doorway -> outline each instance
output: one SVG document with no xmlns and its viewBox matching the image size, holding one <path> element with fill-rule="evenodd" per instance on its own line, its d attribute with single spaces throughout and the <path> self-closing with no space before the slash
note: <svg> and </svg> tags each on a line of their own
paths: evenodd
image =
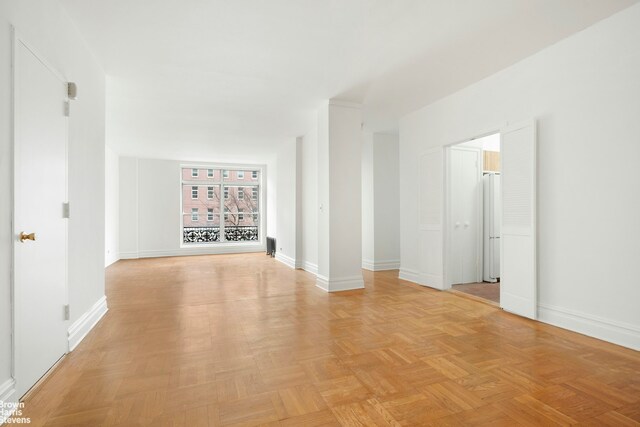
<svg viewBox="0 0 640 427">
<path fill-rule="evenodd" d="M 14 34 L 14 200 L 13 229 L 14 233 L 13 300 L 13 373 L 17 395 L 21 398 L 68 351 L 67 334 L 68 327 L 67 294 L 67 119 L 66 115 L 67 83 L 40 55 L 16 34 Z"/>
<path fill-rule="evenodd" d="M 448 283 L 452 290 L 496 305 L 500 304 L 500 221 L 501 205 L 500 176 L 500 133 L 494 133 L 486 136 L 450 146 L 447 150 L 447 233 L 448 246 L 446 267 Z"/>
</svg>

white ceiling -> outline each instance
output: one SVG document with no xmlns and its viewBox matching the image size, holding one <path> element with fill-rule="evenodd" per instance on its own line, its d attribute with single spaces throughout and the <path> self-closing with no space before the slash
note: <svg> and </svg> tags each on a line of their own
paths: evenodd
<svg viewBox="0 0 640 427">
<path fill-rule="evenodd" d="M 253 159 L 259 161 L 283 141 L 306 133 L 312 127 L 318 105 L 327 98 L 340 98 L 364 103 L 364 124 L 373 131 L 395 130 L 399 117 L 489 75 L 638 1 L 632 0 L 156 0 L 60 0 L 107 73 L 107 144 L 123 155 L 166 158 L 228 160 Z"/>
</svg>

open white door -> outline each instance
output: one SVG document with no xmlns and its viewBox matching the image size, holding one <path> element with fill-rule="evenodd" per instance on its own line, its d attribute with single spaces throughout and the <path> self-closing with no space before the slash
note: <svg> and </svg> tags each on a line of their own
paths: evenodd
<svg viewBox="0 0 640 427">
<path fill-rule="evenodd" d="M 536 132 L 534 119 L 510 126 L 501 131 L 502 198 L 501 273 L 500 299 L 501 307 L 505 310 L 535 320 L 537 312 L 536 211 Z"/>
<path fill-rule="evenodd" d="M 418 283 L 438 289 L 443 289 L 444 282 L 443 277 L 442 249 L 443 229 L 442 225 L 443 219 L 443 193 L 444 151 L 440 146 L 429 150 L 420 155 L 418 162 L 419 174 L 419 244 L 418 248 L 419 264 Z"/>
<path fill-rule="evenodd" d="M 482 210 L 482 149 L 478 148 L 454 146 L 450 148 L 449 163 L 449 195 L 450 205 L 448 223 L 448 227 L 451 238 L 448 257 L 449 261 L 449 280 L 451 284 L 475 283 L 482 280 L 481 262 L 482 258 Z"/>
<path fill-rule="evenodd" d="M 67 251 L 67 226 L 64 211 L 66 199 L 66 167 L 67 121 L 65 115 L 66 83 L 21 40 L 16 37 L 14 57 L 15 123 L 14 196 L 14 325 L 15 361 L 14 372 L 18 396 L 23 396 L 67 351 L 67 322 L 65 318 Z"/>
</svg>

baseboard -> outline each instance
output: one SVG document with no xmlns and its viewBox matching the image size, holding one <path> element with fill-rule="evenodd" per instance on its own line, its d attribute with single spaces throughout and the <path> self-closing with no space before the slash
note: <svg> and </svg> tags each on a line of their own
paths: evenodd
<svg viewBox="0 0 640 427">
<path fill-rule="evenodd" d="M 108 259 L 105 258 L 105 268 L 106 268 L 118 261 L 119 261 L 120 258 L 116 256 L 117 257 L 112 257 Z"/>
<path fill-rule="evenodd" d="M 14 378 L 10 378 L 2 383 L 0 386 L 0 425 L 3 425 L 6 419 L 12 415 L 16 408 L 15 406 L 18 402 L 18 396 L 16 395 L 15 382 Z M 7 411 L 9 413 L 2 413 L 3 410 Z M 6 404 L 11 404 L 11 407 L 10 407 Z"/>
<path fill-rule="evenodd" d="M 538 304 L 538 320 L 545 323 L 629 348 L 640 351 L 640 328 L 620 322 L 613 321 L 584 313 L 545 304 Z M 399 275 L 400 279 L 441 290 L 437 285 L 441 284 L 441 280 L 421 274 L 414 270 L 401 268 Z"/>
<path fill-rule="evenodd" d="M 368 260 L 362 259 L 362 268 L 367 270 L 374 271 L 378 271 L 395 270 L 400 268 L 400 260 L 380 260 L 376 261 L 372 260 Z"/>
<path fill-rule="evenodd" d="M 404 268 L 401 267 L 399 271 L 399 277 L 400 279 L 414 283 L 418 283 L 419 279 L 419 273 L 415 270 Z"/>
<path fill-rule="evenodd" d="M 364 281 L 361 275 L 357 276 L 346 277 L 340 278 L 327 278 L 326 276 L 318 275 L 317 276 L 316 286 L 323 290 L 327 292 L 336 292 L 359 289 L 364 289 Z"/>
<path fill-rule="evenodd" d="M 312 274 L 317 275 L 318 273 L 318 267 L 317 265 L 307 261 L 302 261 L 300 268 Z"/>
<path fill-rule="evenodd" d="M 280 262 L 293 269 L 297 269 L 296 260 L 280 252 L 276 252 L 275 257 L 276 260 Z"/>
<path fill-rule="evenodd" d="M 443 290 L 443 282 L 442 277 L 425 273 L 421 273 L 415 270 L 400 267 L 399 275 L 398 277 L 403 280 L 418 284 L 422 286 L 428 287 L 440 290 Z"/>
<path fill-rule="evenodd" d="M 137 259 L 139 258 L 138 253 L 139 252 L 120 252 L 119 255 L 119 259 Z"/>
<path fill-rule="evenodd" d="M 627 324 L 602 318 L 588 314 L 555 306 L 544 304 L 538 304 L 538 320 L 561 328 L 566 329 L 609 342 L 623 346 L 635 350 L 640 350 L 640 328 Z"/>
<path fill-rule="evenodd" d="M 86 312 L 77 320 L 74 322 L 68 330 L 68 339 L 69 351 L 74 350 L 77 346 L 86 336 L 106 313 L 108 310 L 106 296 L 103 296 Z"/>
<path fill-rule="evenodd" d="M 184 256 L 207 255 L 226 254 L 247 253 L 266 252 L 266 246 L 262 245 L 241 245 L 237 246 L 202 247 L 189 247 L 167 250 L 147 250 L 135 252 L 120 252 L 120 259 L 131 259 L 148 258 L 165 257 Z"/>
</svg>

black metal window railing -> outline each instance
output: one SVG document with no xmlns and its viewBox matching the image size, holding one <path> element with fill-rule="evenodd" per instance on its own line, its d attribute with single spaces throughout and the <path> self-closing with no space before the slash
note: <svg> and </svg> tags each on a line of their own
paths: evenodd
<svg viewBox="0 0 640 427">
<path fill-rule="evenodd" d="M 220 242 L 220 226 L 215 226 L 213 227 L 183 227 L 183 243 L 203 243 Z M 224 229 L 224 241 L 238 242 L 245 241 L 259 241 L 258 226 L 230 226 L 226 225 Z"/>
</svg>

